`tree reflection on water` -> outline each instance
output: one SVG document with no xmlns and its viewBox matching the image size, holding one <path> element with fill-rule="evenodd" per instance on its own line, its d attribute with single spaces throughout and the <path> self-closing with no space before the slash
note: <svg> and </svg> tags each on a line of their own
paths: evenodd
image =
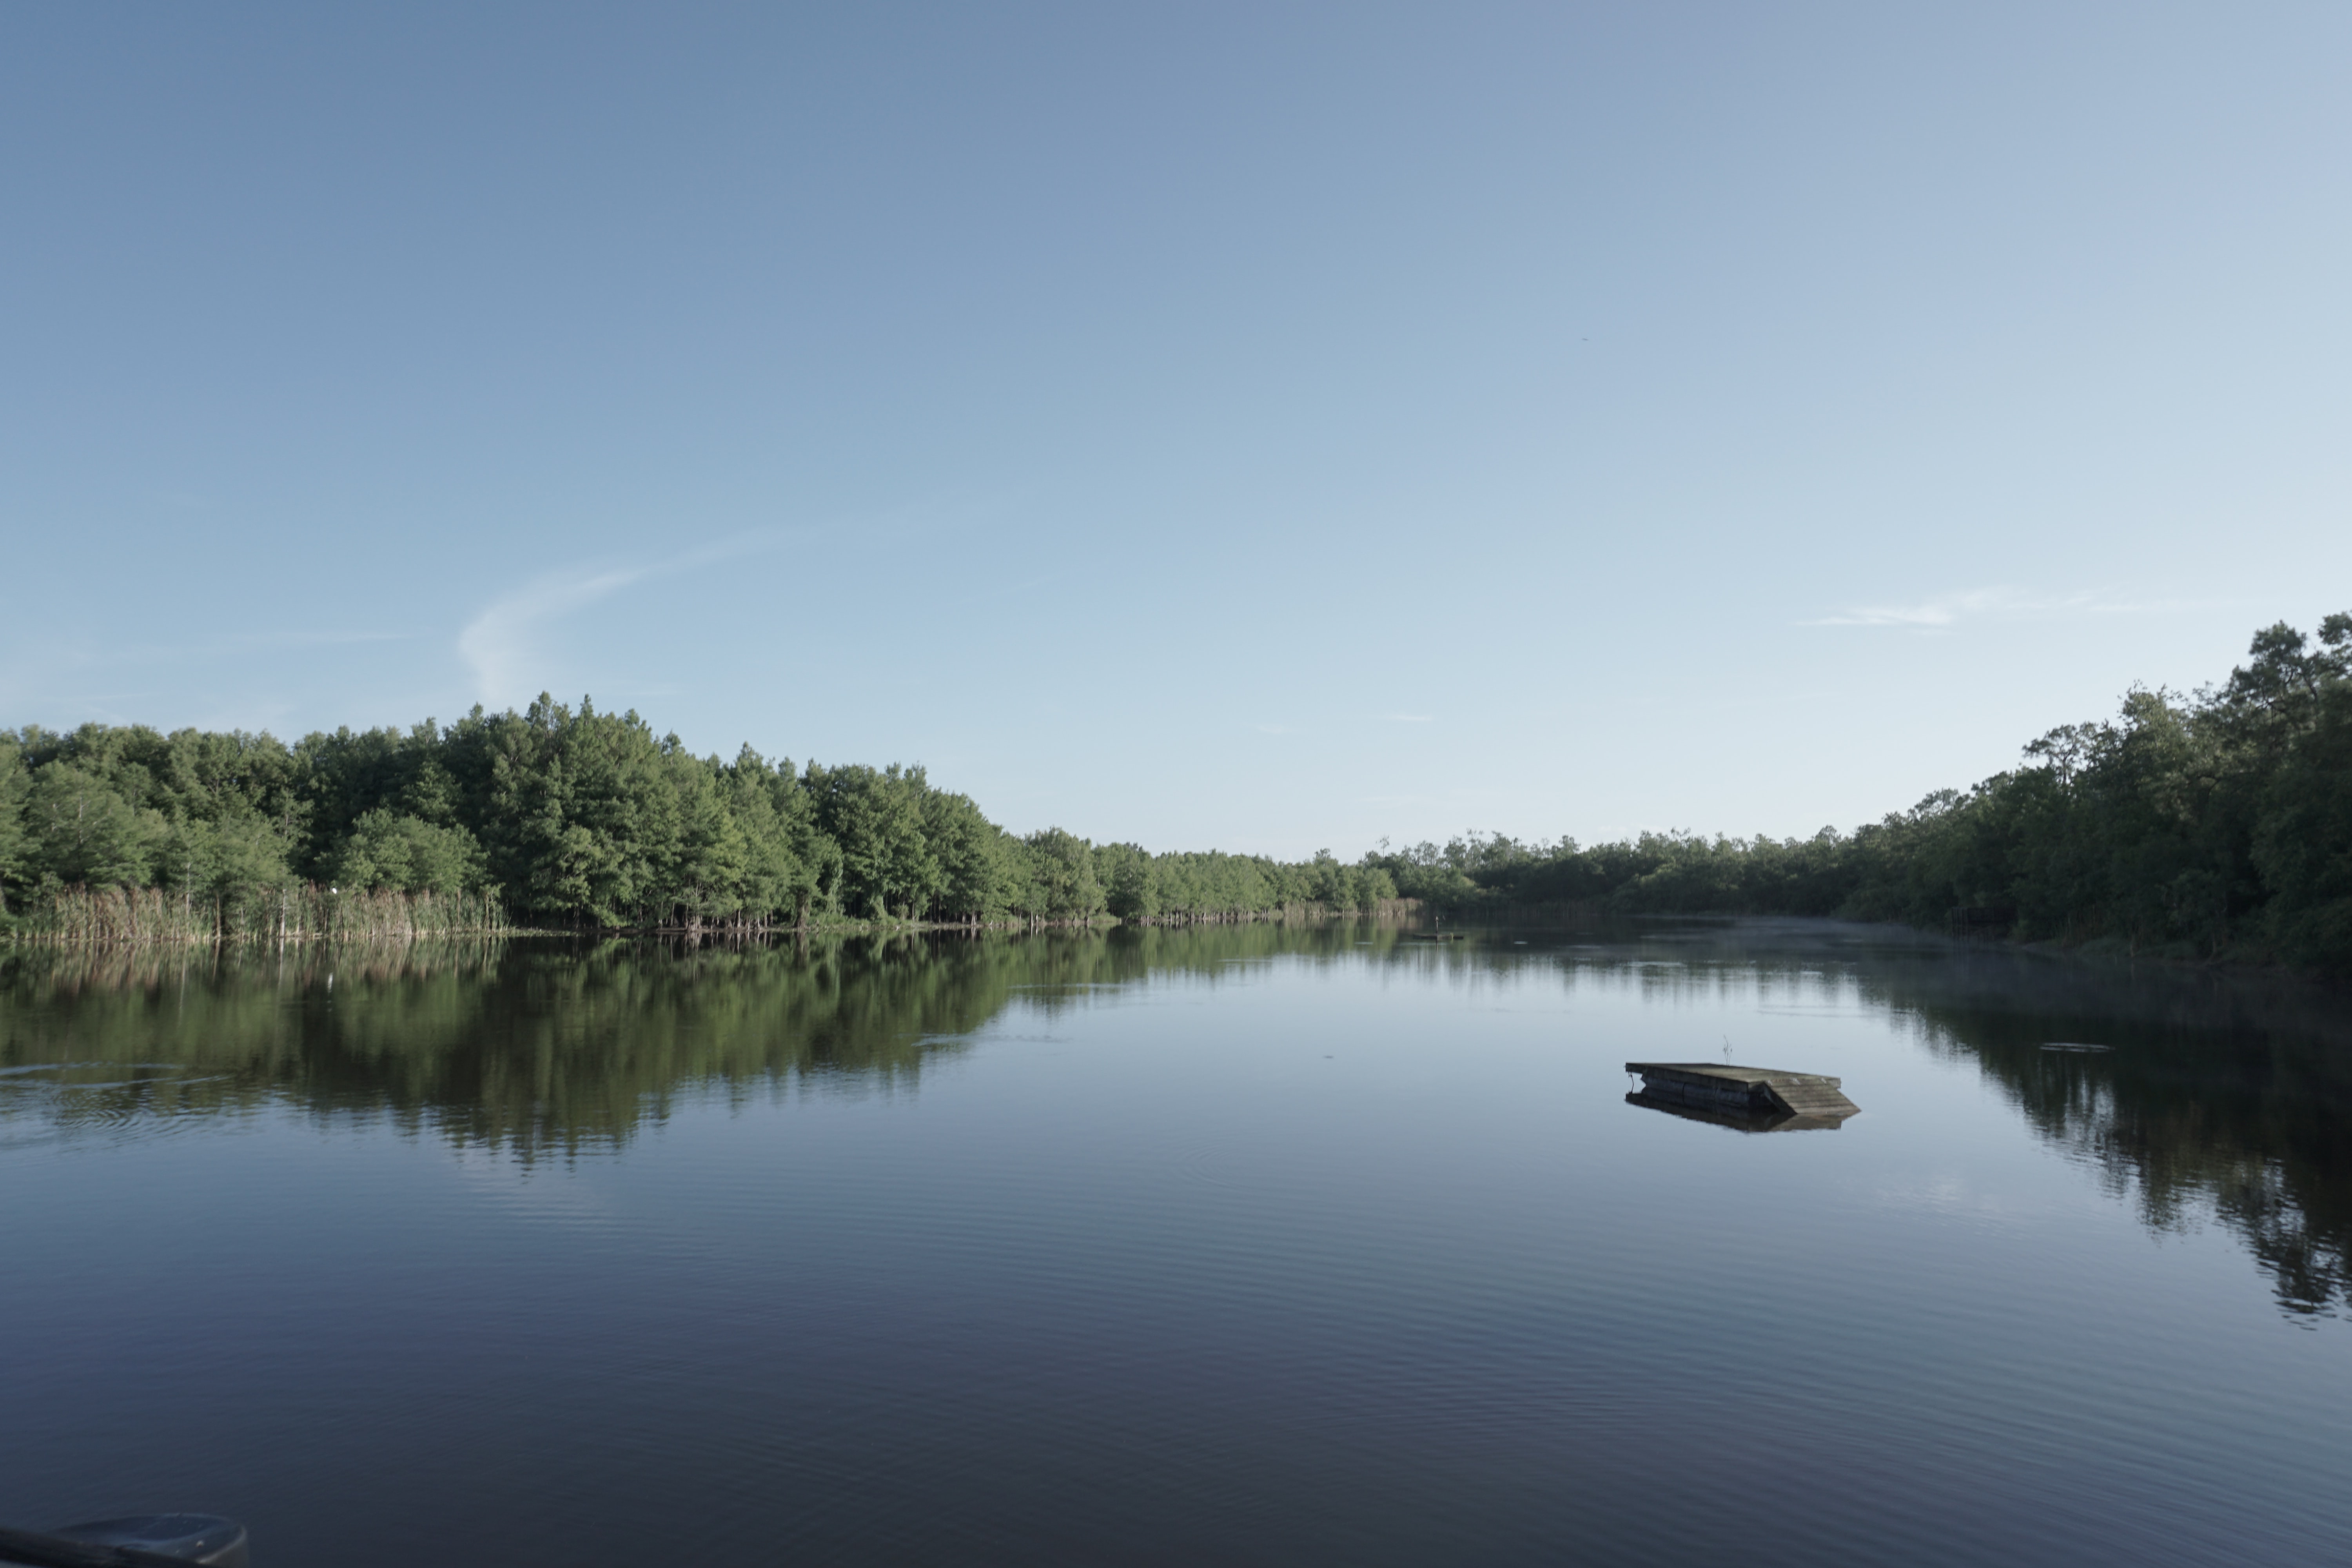
<svg viewBox="0 0 2352 1568">
<path fill-rule="evenodd" d="M 686 1092 L 872 1093 L 907 1087 L 1014 1001 L 1050 1013 L 1161 973 L 1213 981 L 1277 954 L 1326 964 L 1391 957 L 1464 974 L 1553 965 L 1566 983 L 1604 974 L 1661 995 L 1797 987 L 1833 978 L 1869 1009 L 1909 1019 L 1928 1050 L 1977 1063 L 2039 1134 L 2131 1196 L 2148 1226 L 2171 1231 L 2212 1217 L 2240 1237 L 2272 1279 L 2284 1310 L 2307 1321 L 2352 1306 L 2352 1030 L 2341 995 L 2306 986 L 2165 969 L 2105 969 L 2010 950 L 1826 922 L 1659 922 L 1583 931 L 1573 944 L 1492 941 L 1413 945 L 1394 926 L 1265 924 L 974 937 L 940 933 L 751 945 L 519 942 L 15 953 L 0 961 L 0 1143 L 35 1136 L 147 1135 L 179 1120 L 291 1106 L 320 1118 L 384 1117 L 408 1131 L 532 1161 L 620 1147 Z M 2050 1043 L 2108 1045 L 2104 1052 L 2049 1051 Z"/>
</svg>

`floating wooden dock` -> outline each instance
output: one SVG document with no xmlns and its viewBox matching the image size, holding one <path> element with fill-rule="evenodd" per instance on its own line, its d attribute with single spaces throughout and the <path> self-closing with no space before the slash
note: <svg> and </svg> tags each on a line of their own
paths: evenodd
<svg viewBox="0 0 2352 1568">
<path fill-rule="evenodd" d="M 1841 1092 L 1842 1079 L 1831 1076 L 1706 1062 L 1687 1063 L 1627 1062 L 1626 1071 L 1642 1076 L 1643 1089 L 1627 1096 L 1628 1102 L 1751 1131 L 1835 1129 L 1861 1109 Z"/>
</svg>

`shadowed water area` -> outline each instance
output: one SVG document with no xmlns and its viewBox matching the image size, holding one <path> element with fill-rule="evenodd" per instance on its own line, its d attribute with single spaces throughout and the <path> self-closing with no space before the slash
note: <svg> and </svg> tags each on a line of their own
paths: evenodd
<svg viewBox="0 0 2352 1568">
<path fill-rule="evenodd" d="M 1261 926 L 698 950 L 554 944 L 0 958 L 0 1523 L 36 1528 L 130 1510 L 205 1510 L 245 1520 L 261 1568 L 424 1563 L 2311 1563 L 2351 1555 L 2352 1011 L 2340 994 L 2146 968 L 2135 972 L 1825 922 L 1657 922 L 1621 928 L 1486 931 L 1440 945 L 1373 925 Z M 1863 1112 L 1836 1129 L 1752 1133 L 1627 1103 L 1626 1061 L 1726 1060 L 1839 1077 Z"/>
</svg>

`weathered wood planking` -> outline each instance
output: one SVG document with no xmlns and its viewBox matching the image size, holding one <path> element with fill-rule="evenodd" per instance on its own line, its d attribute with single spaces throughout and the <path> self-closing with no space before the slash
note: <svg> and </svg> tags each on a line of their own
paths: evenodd
<svg viewBox="0 0 2352 1568">
<path fill-rule="evenodd" d="M 1704 1062 L 1682 1063 L 1627 1062 L 1626 1071 L 1642 1076 L 1643 1090 L 1628 1096 L 1629 1102 L 1688 1114 L 1754 1131 L 1834 1130 L 1861 1109 L 1842 1092 L 1842 1079 L 1832 1076 Z"/>
</svg>

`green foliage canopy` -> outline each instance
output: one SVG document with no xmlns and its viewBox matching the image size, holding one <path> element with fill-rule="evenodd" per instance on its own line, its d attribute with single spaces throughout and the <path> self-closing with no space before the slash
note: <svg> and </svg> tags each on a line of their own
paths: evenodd
<svg viewBox="0 0 2352 1568">
<path fill-rule="evenodd" d="M 1151 856 L 1134 846 L 1099 846 L 1056 827 L 1017 837 L 989 820 L 969 796 L 933 787 L 922 767 L 795 764 L 743 747 L 732 761 L 695 755 L 638 718 L 540 699 L 521 713 L 474 711 L 452 725 L 311 734 L 290 748 L 266 735 L 87 726 L 69 733 L 0 732 L 0 899 L 36 902 L 64 889 L 153 889 L 237 904 L 301 881 L 357 893 L 495 895 L 513 915 L 540 925 L 766 928 L 826 919 L 937 921 L 1214 919 L 1330 899 L 1345 908 L 1393 892 L 1384 875 L 1319 859 L 1312 868 L 1235 856 Z"/>
<path fill-rule="evenodd" d="M 2186 695 L 2138 689 L 2126 695 L 2116 720 L 2063 726 L 2027 745 L 2024 764 L 1962 791 L 1947 789 L 1848 835 L 1828 827 L 1809 839 L 1730 838 L 1661 833 L 1591 847 L 1475 835 L 1370 856 L 1405 894 L 1454 909 L 1598 900 L 1632 910 L 1838 915 L 2074 942 L 2105 941 L 2185 956 L 2275 956 L 2323 970 L 2352 974 L 2352 614 L 2329 616 L 2314 638 L 2283 624 L 2255 634 L 2248 660 L 2220 688 Z"/>
<path fill-rule="evenodd" d="M 1198 921 L 1297 907 L 1368 910 L 1400 896 L 1450 909 L 1602 900 L 1625 910 L 1834 914 L 2194 954 L 2268 954 L 2352 973 L 2352 615 L 2333 615 L 2311 637 L 2282 624 L 2261 630 L 2224 685 L 2186 696 L 2136 689 L 2113 720 L 2060 727 L 2028 745 L 2021 766 L 1853 830 L 1781 840 L 1654 833 L 1592 847 L 1474 834 L 1341 861 L 1327 850 L 1300 864 L 1213 852 L 1152 854 L 1131 843 L 1097 844 L 1055 827 L 1016 837 L 989 820 L 968 796 L 933 787 L 921 766 L 796 765 L 743 748 L 732 761 L 697 756 L 637 717 L 540 699 L 520 713 L 473 711 L 453 725 L 312 734 L 289 748 L 268 735 L 102 726 L 0 732 L 0 917 L 64 889 L 153 889 L 229 902 L 302 881 L 373 892 L 492 895 L 519 919 L 542 925 L 762 928 L 820 920 Z"/>
</svg>

